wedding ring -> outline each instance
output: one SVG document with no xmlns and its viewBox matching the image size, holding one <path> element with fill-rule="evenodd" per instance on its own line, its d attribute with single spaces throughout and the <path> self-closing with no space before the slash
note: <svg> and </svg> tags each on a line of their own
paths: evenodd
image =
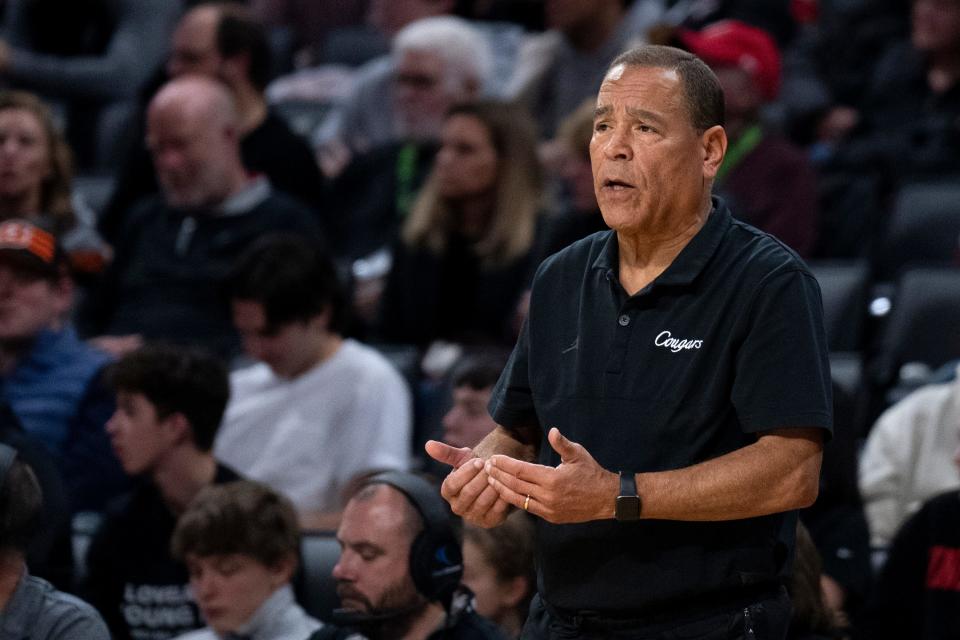
<svg viewBox="0 0 960 640">
<path fill-rule="evenodd" d="M 523 504 L 523 509 L 528 512 L 528 508 L 531 496 L 528 494 L 525 499 L 525 500 Z"/>
</svg>

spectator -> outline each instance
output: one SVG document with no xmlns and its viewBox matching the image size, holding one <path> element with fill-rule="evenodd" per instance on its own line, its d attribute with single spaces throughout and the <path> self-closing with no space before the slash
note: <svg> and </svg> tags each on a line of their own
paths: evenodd
<svg viewBox="0 0 960 640">
<path fill-rule="evenodd" d="M 19 218 L 30 219 L 51 230 L 60 238 L 74 269 L 83 273 L 100 273 L 111 255 L 110 250 L 95 230 L 95 214 L 72 189 L 73 166 L 71 151 L 56 125 L 48 108 L 35 95 L 18 91 L 0 92 L 0 219 Z"/>
<path fill-rule="evenodd" d="M 861 619 L 861 637 L 872 640 L 899 640 L 903 638 L 922 638 L 926 640 L 946 640 L 960 637 L 960 617 L 957 613 L 960 602 L 960 573 L 956 570 L 960 560 L 960 491 L 951 490 L 929 500 L 903 524 L 892 541 L 886 561 L 879 576 L 871 599 Z"/>
<path fill-rule="evenodd" d="M 305 528 L 335 529 L 343 506 L 358 481 L 376 471 L 409 467 L 411 432 L 411 400 L 405 381 L 386 359 L 371 348 L 342 335 L 346 311 L 344 294 L 330 259 L 313 244 L 295 237 L 275 237 L 258 242 L 240 259 L 227 283 L 235 323 L 247 353 L 259 363 L 231 374 L 232 396 L 214 449 L 218 458 L 284 494 L 294 502 Z"/>
<path fill-rule="evenodd" d="M 138 478 L 137 486 L 127 498 L 113 505 L 91 543 L 87 558 L 87 596 L 103 615 L 115 640 L 167 639 L 203 625 L 189 587 L 187 569 L 171 556 L 170 543 L 177 517 L 205 486 L 238 480 L 237 474 L 216 461 L 210 452 L 229 394 L 227 374 L 220 362 L 200 352 L 149 345 L 127 355 L 112 367 L 109 378 L 118 396 L 118 409 L 106 427 L 126 473 Z"/>
<path fill-rule="evenodd" d="M 60 104 L 67 117 L 67 136 L 83 167 L 100 165 L 112 160 L 114 133 L 129 116 L 137 92 L 163 57 L 166 40 L 180 11 L 180 3 L 166 0 L 96 0 L 80 3 L 57 0 L 11 0 L 5 3 L 3 38 L 0 42 L 0 77 L 13 86 L 30 90 Z"/>
<path fill-rule="evenodd" d="M 960 486 L 960 480 L 949 454 L 955 446 L 960 420 L 960 380 L 948 383 L 928 385 L 912 393 L 882 414 L 870 431 L 859 464 L 859 485 L 869 526 L 872 547 L 886 547 L 905 520 L 927 500 L 937 494 Z"/>
<path fill-rule="evenodd" d="M 237 349 L 237 340 L 231 326 L 226 306 L 216 292 L 230 265 L 253 240 L 270 231 L 294 231 L 317 239 L 321 234 L 313 214 L 282 193 L 273 191 L 265 176 L 250 176 L 243 165 L 239 143 L 241 121 L 228 90 L 216 81 L 199 75 L 172 80 L 154 98 L 149 109 L 147 142 L 153 156 L 162 195 L 145 198 L 131 212 L 116 242 L 116 257 L 98 291 L 88 301 L 86 319 L 88 333 L 115 336 L 100 343 L 118 352 L 136 345 L 139 338 L 199 342 L 226 356 Z"/>
<path fill-rule="evenodd" d="M 190 75 L 200 75 L 217 79 L 226 84 L 233 96 L 238 114 L 237 128 L 243 165 L 250 171 L 264 174 L 273 187 L 299 200 L 312 209 L 315 216 L 323 213 L 323 180 L 308 144 L 292 132 L 284 121 L 269 109 L 264 94 L 272 70 L 268 38 L 263 28 L 242 5 L 226 2 L 204 2 L 187 12 L 177 26 L 172 38 L 171 53 L 166 66 L 167 75 L 174 79 Z M 99 226 L 109 239 L 116 240 L 127 215 L 138 200 L 157 191 L 158 186 L 147 149 L 138 142 L 120 166 L 117 189 L 106 209 Z M 136 122 L 137 131 L 136 140 L 140 139 L 141 117 Z"/>
<path fill-rule="evenodd" d="M 334 142 L 333 150 L 325 148 L 327 175 L 336 175 L 345 163 L 342 152 L 363 153 L 381 145 L 402 141 L 436 140 L 445 112 L 454 104 L 477 99 L 491 78 L 493 55 L 490 45 L 476 28 L 463 19 L 445 15 L 454 3 L 446 1 L 403 0 L 399 2 L 382 2 L 384 21 L 396 27 L 402 24 L 393 37 L 391 57 L 374 59 L 362 69 L 355 90 L 331 115 L 319 137 L 322 144 Z M 410 12 L 388 10 L 393 5 L 408 7 Z"/>
<path fill-rule="evenodd" d="M 39 483 L 28 465 L 17 459 L 17 452 L 6 445 L 0 445 L 0 627 L 0 637 L 19 640 L 109 640 L 110 635 L 103 621 L 93 608 L 75 597 L 55 590 L 48 582 L 30 575 L 24 558 L 42 509 L 42 496 Z"/>
<path fill-rule="evenodd" d="M 16 450 L 18 458 L 28 465 L 36 476 L 44 501 L 38 519 L 35 533 L 31 536 L 26 552 L 26 561 L 32 574 L 45 579 L 58 588 L 68 590 L 73 589 L 74 565 L 71 535 L 71 516 L 62 474 L 56 461 L 43 444 L 25 433 L 20 422 L 6 402 L 0 405 L 0 442 Z"/>
<path fill-rule="evenodd" d="M 809 256 L 814 247 L 818 222 L 816 181 L 813 169 L 801 150 L 761 121 L 761 110 L 777 98 L 781 81 L 781 55 L 774 40 L 767 32 L 739 21 L 725 20 L 709 26 L 698 32 L 682 29 L 678 33 L 679 41 L 713 68 L 724 91 L 729 148 L 715 183 L 718 194 L 724 196 L 741 219 L 778 238 L 802 256 Z"/>
<path fill-rule="evenodd" d="M 793 610 L 787 640 L 826 640 L 843 637 L 839 630 L 837 612 L 830 609 L 826 601 L 822 588 L 822 577 L 820 556 L 812 538 L 801 522 L 797 524 L 797 546 L 794 569 L 788 589 L 792 600 Z"/>
<path fill-rule="evenodd" d="M 113 395 L 100 383 L 100 372 L 109 360 L 108 356 L 80 341 L 68 320 L 72 306 L 74 288 L 66 257 L 53 235 L 33 224 L 22 220 L 9 220 L 0 224 L 0 377 L 2 384 L 0 398 L 9 404 L 27 434 L 42 443 L 53 455 L 62 472 L 69 493 L 71 511 L 103 509 L 108 499 L 125 488 L 123 476 L 102 429 L 114 409 Z"/>
<path fill-rule="evenodd" d="M 226 637 L 242 637 L 251 640 L 303 640 L 323 625 L 307 614 L 295 601 L 290 581 L 296 568 L 300 541 L 299 530 L 293 506 L 288 500 L 264 486 L 246 480 L 217 486 L 210 486 L 201 491 L 178 521 L 172 540 L 173 556 L 187 565 L 192 589 L 208 627 L 181 636 L 182 640 L 216 640 Z"/>
<path fill-rule="evenodd" d="M 462 592 L 459 587 L 462 570 L 461 539 L 457 521 L 442 501 L 439 490 L 417 476 L 393 472 L 375 476 L 349 500 L 337 534 L 343 552 L 333 571 L 342 607 L 336 620 L 360 632 L 370 640 L 397 638 L 419 640 L 503 638 L 494 626 L 473 611 L 468 592 Z"/>
<path fill-rule="evenodd" d="M 541 206 L 541 176 L 536 154 L 532 124 L 524 114 L 501 103 L 483 102 L 451 108 L 443 127 L 442 144 L 434 167 L 403 227 L 400 240 L 395 244 L 393 266 L 382 298 L 380 331 L 385 340 L 426 346 L 436 340 L 464 343 L 508 344 L 513 338 L 510 320 L 531 268 L 535 230 Z"/>
<path fill-rule="evenodd" d="M 534 527 L 530 517 L 526 513 L 515 512 L 510 514 L 502 525 L 489 529 L 480 528 L 469 524 L 465 526 L 463 547 L 464 565 L 463 584 L 474 593 L 476 612 L 498 625 L 508 637 L 518 638 L 527 616 L 531 599 L 536 590 L 533 543 Z"/>
<path fill-rule="evenodd" d="M 439 16 L 416 21 L 403 28 L 394 38 L 392 58 L 386 61 L 382 78 L 368 87 L 362 83 L 341 117 L 335 112 L 328 122 L 339 132 L 320 147 L 319 155 L 326 174 L 334 178 L 330 191 L 330 205 L 342 214 L 336 232 L 338 253 L 353 259 L 364 257 L 388 245 L 408 215 L 432 163 L 447 111 L 455 104 L 477 99 L 491 72 L 491 46 L 476 29 L 464 20 L 450 16 Z"/>
<path fill-rule="evenodd" d="M 484 352 L 474 355 L 467 355 L 455 366 L 451 374 L 452 396 L 452 406 L 443 418 L 443 441 L 455 447 L 473 447 L 496 426 L 487 409 L 494 384 L 499 378 L 507 359 L 494 352 Z"/>
<path fill-rule="evenodd" d="M 610 60 L 627 47 L 632 36 L 629 21 L 624 20 L 625 12 L 623 0 L 551 0 L 545 4 L 547 25 L 550 30 L 526 43 L 520 51 L 515 73 L 506 90 L 507 98 L 520 100 L 531 113 L 537 114 L 537 122 L 542 137 L 552 137 L 563 118 L 574 111 L 584 100 L 595 97 Z"/>
</svg>

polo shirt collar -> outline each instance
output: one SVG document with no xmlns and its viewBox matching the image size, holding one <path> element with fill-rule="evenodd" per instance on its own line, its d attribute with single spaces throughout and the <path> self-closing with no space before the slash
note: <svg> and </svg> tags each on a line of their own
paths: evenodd
<svg viewBox="0 0 960 640">
<path fill-rule="evenodd" d="M 731 222 L 731 213 L 721 198 L 714 196 L 712 200 L 713 206 L 704 225 L 688 243 L 665 271 L 653 281 L 654 286 L 691 284 L 697 278 L 716 251 Z M 618 274 L 619 263 L 618 258 L 619 247 L 616 232 L 611 230 L 604 245 L 591 267 Z"/>
</svg>

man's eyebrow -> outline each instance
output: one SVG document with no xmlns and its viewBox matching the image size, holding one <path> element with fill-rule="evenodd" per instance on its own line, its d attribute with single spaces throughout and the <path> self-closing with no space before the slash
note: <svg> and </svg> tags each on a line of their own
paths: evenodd
<svg viewBox="0 0 960 640">
<path fill-rule="evenodd" d="M 626 111 L 628 115 L 635 119 L 658 122 L 658 123 L 663 122 L 663 118 L 659 115 L 653 112 L 643 109 L 635 107 L 627 107 Z"/>
<path fill-rule="evenodd" d="M 604 116 L 609 115 L 613 111 L 612 107 L 608 105 L 602 106 L 597 106 L 594 111 L 594 119 Z"/>
</svg>

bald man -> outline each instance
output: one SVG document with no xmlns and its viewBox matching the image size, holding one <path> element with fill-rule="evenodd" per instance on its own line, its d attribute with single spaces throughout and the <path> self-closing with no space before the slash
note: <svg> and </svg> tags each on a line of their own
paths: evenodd
<svg viewBox="0 0 960 640">
<path fill-rule="evenodd" d="M 167 77 L 174 79 L 190 75 L 201 75 L 221 81 L 228 87 L 235 101 L 239 119 L 238 134 L 244 166 L 267 176 L 273 186 L 309 206 L 322 223 L 323 181 L 309 145 L 290 130 L 284 120 L 269 110 L 264 91 L 271 77 L 272 63 L 268 39 L 264 29 L 244 6 L 226 2 L 200 3 L 182 16 L 173 33 L 170 43 L 170 55 L 165 66 Z M 147 149 L 137 144 L 121 162 L 117 188 L 98 224 L 106 237 L 114 241 L 123 222 L 139 199 L 157 191 L 158 186 Z M 129 136 L 136 140 L 142 138 L 146 117 L 137 119 L 138 132 Z"/>
<path fill-rule="evenodd" d="M 115 243 L 116 257 L 100 287 L 88 301 L 84 316 L 88 334 L 110 336 L 99 343 L 117 354 L 134 347 L 144 339 L 160 339 L 177 343 L 198 342 L 228 357 L 240 351 L 227 308 L 218 295 L 220 282 L 236 257 L 255 239 L 271 232 L 294 232 L 322 241 L 321 232 L 312 211 L 273 188 L 263 175 L 248 173 L 242 161 L 239 143 L 240 120 L 231 92 L 224 84 L 205 76 L 184 76 L 165 85 L 152 100 L 148 109 L 146 141 L 156 170 L 160 193 L 142 200 L 130 213 Z"/>
</svg>

